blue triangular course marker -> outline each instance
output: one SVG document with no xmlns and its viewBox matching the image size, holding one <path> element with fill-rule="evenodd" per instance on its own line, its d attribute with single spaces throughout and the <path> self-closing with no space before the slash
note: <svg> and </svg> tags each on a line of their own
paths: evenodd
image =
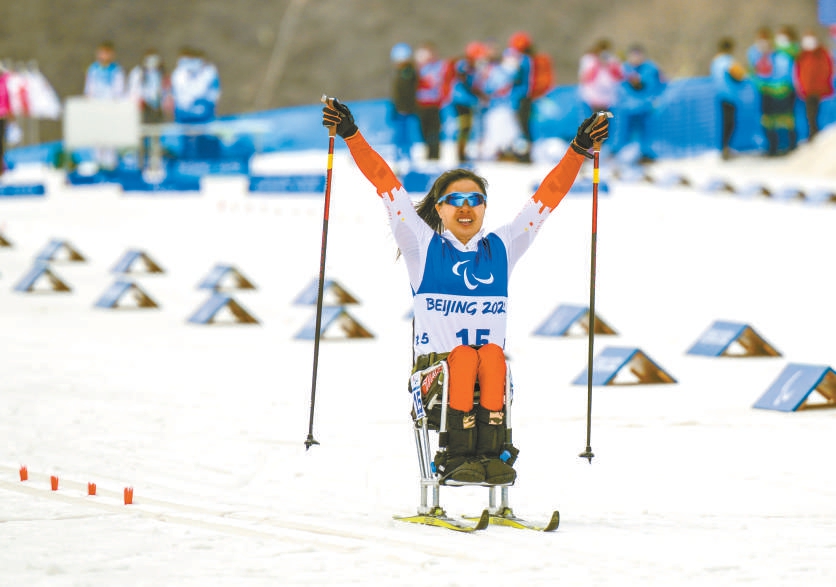
<svg viewBox="0 0 836 587">
<path fill-rule="evenodd" d="M 767 186 L 757 183 L 749 184 L 742 187 L 737 191 L 737 194 L 744 197 L 763 196 L 772 196 L 772 191 Z"/>
<path fill-rule="evenodd" d="M 109 309 L 120 308 L 156 308 L 160 306 L 152 299 L 135 283 L 129 280 L 117 279 L 104 293 L 95 304 L 95 307 Z M 129 303 L 123 305 L 123 303 L 129 296 Z"/>
<path fill-rule="evenodd" d="M 336 281 L 329 279 L 325 279 L 323 287 L 323 306 L 340 306 L 354 304 L 359 304 L 358 300 Z M 314 279 L 293 301 L 293 305 L 316 305 L 318 293 L 318 278 Z"/>
<path fill-rule="evenodd" d="M 635 384 L 670 383 L 676 383 L 675 379 L 662 369 L 638 348 L 622 347 L 607 347 L 593 359 L 592 370 L 592 386 Z M 573 385 L 588 385 L 588 367 L 573 381 Z"/>
<path fill-rule="evenodd" d="M 71 288 L 52 271 L 48 263 L 40 261 L 36 261 L 32 267 L 15 286 L 14 290 L 20 292 L 48 291 L 63 292 L 70 292 Z M 44 282 L 42 281 L 46 280 L 47 287 L 40 287 L 39 283 Z"/>
<path fill-rule="evenodd" d="M 57 239 L 53 239 L 36 255 L 36 261 L 52 262 L 61 261 L 84 262 L 85 258 L 67 241 Z"/>
<path fill-rule="evenodd" d="M 575 336 L 589 333 L 589 306 L 564 304 L 558 306 L 552 314 L 535 330 L 534 334 L 538 336 L 547 336 L 551 337 L 564 336 Z M 595 334 L 612 335 L 617 334 L 611 327 L 602 320 L 595 314 Z"/>
<path fill-rule="evenodd" d="M 0 185 L 0 197 L 22 197 L 45 196 L 45 188 L 43 184 L 36 184 L 3 185 Z"/>
<path fill-rule="evenodd" d="M 216 291 L 243 289 L 256 289 L 255 285 L 241 273 L 238 269 L 231 265 L 221 264 L 216 264 L 198 286 L 198 289 L 210 289 Z"/>
<path fill-rule="evenodd" d="M 743 357 L 766 356 L 778 357 L 782 355 L 770 344 L 766 341 L 748 324 L 722 321 L 715 321 L 701 336 L 686 354 L 716 357 L 722 356 L 729 357 Z"/>
<path fill-rule="evenodd" d="M 805 409 L 824 407 L 836 407 L 836 372 L 828 366 L 801 364 L 788 364 L 772 384 L 753 406 L 754 408 L 789 412 Z M 813 392 L 817 393 L 825 401 L 812 402 Z"/>
<path fill-rule="evenodd" d="M 804 200 L 806 197 L 804 191 L 800 188 L 791 186 L 785 186 L 771 192 L 770 197 L 776 200 L 795 200 L 793 199 Z"/>
<path fill-rule="evenodd" d="M 720 178 L 711 178 L 697 188 L 701 191 L 714 193 L 718 192 L 735 193 L 736 191 L 733 185 L 724 179 Z"/>
<path fill-rule="evenodd" d="M 143 251 L 139 250 L 128 250 L 117 262 L 111 270 L 112 273 L 164 273 L 164 270 Z"/>
<path fill-rule="evenodd" d="M 805 195 L 805 200 L 806 202 L 818 204 L 823 203 L 836 203 L 836 191 L 824 188 L 814 188 L 807 191 Z"/>
<path fill-rule="evenodd" d="M 666 172 L 654 177 L 653 182 L 655 186 L 668 188 L 671 187 L 690 186 L 691 184 L 690 180 L 684 175 L 677 172 Z"/>
<path fill-rule="evenodd" d="M 214 293 L 192 316 L 188 318 L 188 322 L 199 324 L 229 324 L 233 323 L 252 324 L 259 324 L 258 320 L 229 295 L 221 293 Z"/>
<path fill-rule="evenodd" d="M 254 175 L 250 176 L 248 189 L 250 193 L 261 194 L 283 194 L 288 193 L 301 194 L 321 194 L 325 191 L 326 176 L 322 174 L 294 174 L 292 175 L 272 175 L 268 176 Z"/>
<path fill-rule="evenodd" d="M 329 306 L 322 309 L 320 329 L 320 338 L 326 340 L 364 338 L 373 338 L 374 336 L 358 322 L 341 306 Z M 314 340 L 316 332 L 316 316 L 313 316 L 294 337 L 300 340 Z"/>
</svg>

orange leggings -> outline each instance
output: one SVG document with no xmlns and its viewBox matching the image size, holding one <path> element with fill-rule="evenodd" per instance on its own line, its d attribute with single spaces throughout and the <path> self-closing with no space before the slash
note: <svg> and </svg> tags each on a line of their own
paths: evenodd
<svg viewBox="0 0 836 587">
<path fill-rule="evenodd" d="M 498 345 L 491 343 L 477 349 L 463 345 L 455 347 L 447 358 L 449 369 L 449 404 L 452 409 L 468 412 L 472 410 L 474 402 L 473 393 L 476 380 L 480 385 L 480 404 L 486 409 L 492 411 L 501 411 L 504 405 L 506 374 L 506 366 L 504 352 Z"/>
</svg>

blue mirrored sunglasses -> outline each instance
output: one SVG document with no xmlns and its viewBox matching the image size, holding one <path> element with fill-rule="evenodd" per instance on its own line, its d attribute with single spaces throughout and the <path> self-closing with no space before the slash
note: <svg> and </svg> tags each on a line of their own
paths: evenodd
<svg viewBox="0 0 836 587">
<path fill-rule="evenodd" d="M 486 203 L 486 195 L 478 192 L 469 192 L 465 193 L 459 192 L 454 192 L 444 195 L 438 199 L 438 203 L 447 203 L 456 207 L 460 207 L 467 203 L 469 207 L 474 207 Z"/>
</svg>

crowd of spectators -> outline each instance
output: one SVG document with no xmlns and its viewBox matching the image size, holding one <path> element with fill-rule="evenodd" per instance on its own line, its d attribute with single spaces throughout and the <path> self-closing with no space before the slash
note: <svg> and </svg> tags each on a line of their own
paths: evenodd
<svg viewBox="0 0 836 587">
<path fill-rule="evenodd" d="M 392 47 L 391 55 L 394 71 L 391 121 L 395 128 L 396 158 L 407 165 L 413 149 L 409 131 L 410 117 L 417 118 L 428 161 L 438 160 L 442 108 L 450 107 L 457 121 L 456 152 L 460 163 L 475 158 L 530 162 L 532 141 L 530 120 L 533 102 L 554 87 L 554 76 L 548 56 L 536 51 L 531 37 L 522 30 L 511 35 L 504 47 L 495 41 L 476 41 L 466 44 L 463 56 L 441 58 L 430 43 L 413 48 L 403 42 Z M 794 106 L 799 99 L 805 106 L 808 140 L 813 140 L 819 129 L 818 119 L 821 101 L 833 96 L 833 57 L 818 32 L 811 29 L 799 37 L 792 26 L 784 26 L 774 32 L 761 27 L 743 59 L 736 59 L 734 39 L 721 38 L 708 73 L 713 81 L 720 124 L 718 149 L 725 160 L 732 156 L 731 144 L 747 83 L 755 87 L 758 97 L 767 156 L 776 156 L 792 151 L 798 144 Z M 616 119 L 608 148 L 615 155 L 630 144 L 639 164 L 655 161 L 650 123 L 669 82 L 663 72 L 639 43 L 618 52 L 607 38 L 595 41 L 579 60 L 577 92 L 586 116 L 594 111 L 615 111 Z M 473 128 L 479 124 L 478 141 L 472 141 Z"/>
</svg>

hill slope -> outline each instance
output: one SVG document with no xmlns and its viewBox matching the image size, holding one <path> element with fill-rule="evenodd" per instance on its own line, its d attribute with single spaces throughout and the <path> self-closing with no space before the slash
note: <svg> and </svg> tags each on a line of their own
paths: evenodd
<svg viewBox="0 0 836 587">
<path fill-rule="evenodd" d="M 793 24 L 801 29 L 816 25 L 816 1 L 753 0 L 732 6 L 724 0 L 685 0 L 675 3 L 659 0 L 622 0 L 617 3 L 594 0 L 426 0 L 419 2 L 376 0 L 238 0 L 233 4 L 223 0 L 149 2 L 78 0 L 60 3 L 61 11 L 50 0 L 30 0 L 24 3 L 0 3 L 0 58 L 22 61 L 35 59 L 62 97 L 82 91 L 84 70 L 92 60 L 95 45 L 104 38 L 116 41 L 119 60 L 127 69 L 135 65 L 146 48 L 156 46 L 169 66 L 173 65 L 179 47 L 187 44 L 203 48 L 219 67 L 224 89 L 218 111 L 228 113 L 312 103 L 325 91 L 352 101 L 388 95 L 389 49 L 396 42 L 434 41 L 444 56 L 459 54 L 469 40 L 494 38 L 503 43 L 514 30 L 530 31 L 539 49 L 552 55 L 560 84 L 576 84 L 577 63 L 584 50 L 599 37 L 608 36 L 619 50 L 641 41 L 670 78 L 706 74 L 718 37 L 729 34 L 738 40 L 740 57 L 759 25 Z"/>
</svg>

